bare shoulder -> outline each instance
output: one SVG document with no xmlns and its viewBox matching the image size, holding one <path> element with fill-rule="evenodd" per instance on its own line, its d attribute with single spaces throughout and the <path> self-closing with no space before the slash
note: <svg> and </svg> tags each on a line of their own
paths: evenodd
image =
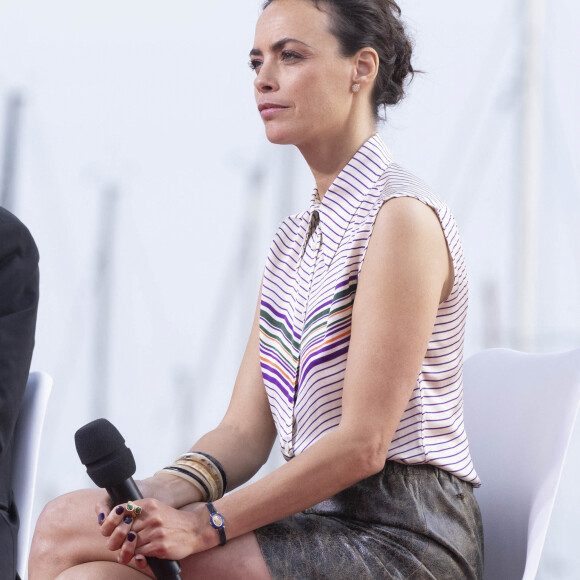
<svg viewBox="0 0 580 580">
<path fill-rule="evenodd" d="M 376 220 L 373 235 L 376 231 L 380 234 L 390 231 L 421 237 L 427 237 L 431 236 L 444 239 L 441 225 L 438 216 L 433 208 L 419 200 L 413 197 L 398 197 L 386 201 L 379 211 Z"/>
<path fill-rule="evenodd" d="M 432 207 L 413 197 L 399 197 L 391 199 L 384 203 L 377 215 L 367 252 L 361 270 L 361 282 L 366 277 L 389 273 L 398 277 L 403 277 L 408 285 L 420 272 L 422 277 L 427 275 L 440 290 L 441 300 L 449 293 L 453 280 L 453 268 L 446 241 L 439 218 Z"/>
</svg>

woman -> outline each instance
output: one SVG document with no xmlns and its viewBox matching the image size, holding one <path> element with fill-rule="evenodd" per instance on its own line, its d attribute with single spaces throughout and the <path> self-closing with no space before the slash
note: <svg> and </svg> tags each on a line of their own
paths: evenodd
<svg viewBox="0 0 580 580">
<path fill-rule="evenodd" d="M 462 421 L 461 361 L 467 290 L 461 247 L 451 213 L 422 183 L 393 162 L 375 130 L 379 107 L 399 101 L 410 66 L 411 46 L 400 21 L 398 5 L 391 0 L 269 0 L 258 22 L 250 56 L 255 75 L 255 97 L 270 142 L 297 146 L 311 169 L 317 186 L 308 211 L 285 219 L 275 236 L 267 262 L 254 323 L 226 416 L 217 428 L 200 439 L 186 456 L 139 485 L 146 499 L 138 502 L 143 513 L 136 515 L 132 505 L 111 508 L 102 490 L 77 492 L 51 502 L 37 524 L 30 565 L 30 579 L 142 578 L 149 573 L 144 555 L 181 560 L 183 578 L 273 579 L 356 578 L 482 578 L 482 529 L 472 488 L 479 483 L 471 462 Z M 224 487 L 233 490 L 252 477 L 267 458 L 277 433 L 287 463 L 261 480 L 222 497 Z M 97 504 L 96 517 L 86 515 L 88 507 Z"/>
</svg>

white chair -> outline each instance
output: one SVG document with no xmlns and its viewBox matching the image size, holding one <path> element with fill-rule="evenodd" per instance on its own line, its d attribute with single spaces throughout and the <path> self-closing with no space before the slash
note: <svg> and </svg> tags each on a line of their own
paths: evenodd
<svg viewBox="0 0 580 580">
<path fill-rule="evenodd" d="M 536 575 L 571 435 L 580 404 L 580 350 L 555 354 L 529 354 L 503 349 L 489 349 L 474 355 L 464 363 L 464 394 L 465 424 L 474 462 L 483 486 L 475 491 L 482 513 L 485 544 L 485 580 L 533 580 Z"/>
<path fill-rule="evenodd" d="M 23 400 L 16 427 L 14 445 L 13 484 L 14 495 L 20 518 L 20 526 L 18 536 L 17 571 L 21 578 L 25 578 L 26 573 L 32 522 L 32 510 L 36 481 L 38 460 L 42 430 L 49 397 L 54 380 L 47 374 L 42 372 L 31 372 L 28 378 Z"/>
</svg>

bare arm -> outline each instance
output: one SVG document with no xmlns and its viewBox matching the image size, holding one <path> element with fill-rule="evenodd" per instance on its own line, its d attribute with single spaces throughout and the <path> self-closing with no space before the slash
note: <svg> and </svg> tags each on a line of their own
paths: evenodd
<svg viewBox="0 0 580 580">
<path fill-rule="evenodd" d="M 306 508 L 383 469 L 389 446 L 415 385 L 433 328 L 439 303 L 448 295 L 453 281 L 453 271 L 440 223 L 432 210 L 418 201 L 410 198 L 400 198 L 388 202 L 379 212 L 359 279 L 352 317 L 352 331 L 343 390 L 343 410 L 340 426 L 264 479 L 216 502 L 228 522 L 228 535 L 238 535 Z"/>
<path fill-rule="evenodd" d="M 192 446 L 191 450 L 204 452 L 213 456 L 222 464 L 227 475 L 228 490 L 232 490 L 249 480 L 267 460 L 273 444 L 276 432 L 262 378 L 259 357 L 259 300 L 249 339 L 237 377 L 229 407 L 223 419 L 216 428 L 203 436 Z M 185 480 L 168 474 L 159 474 L 138 484 L 146 497 L 154 497 L 173 507 L 179 507 L 202 500 L 199 492 Z"/>
</svg>

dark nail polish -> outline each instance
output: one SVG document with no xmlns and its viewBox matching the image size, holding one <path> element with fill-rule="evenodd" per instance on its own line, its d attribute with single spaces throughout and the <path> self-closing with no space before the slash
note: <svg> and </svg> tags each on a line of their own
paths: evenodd
<svg viewBox="0 0 580 580">
<path fill-rule="evenodd" d="M 124 507 L 122 506 L 118 506 L 115 511 L 117 515 L 121 515 L 124 511 Z"/>
<path fill-rule="evenodd" d="M 105 514 L 103 513 L 99 513 L 98 517 L 98 521 L 99 525 L 103 525 L 102 524 L 105 518 Z"/>
<path fill-rule="evenodd" d="M 136 538 L 136 534 L 134 532 L 130 532 L 127 536 L 127 540 L 130 542 L 133 542 Z"/>
<path fill-rule="evenodd" d="M 132 523 L 133 519 L 131 516 L 128 515 L 124 517 L 123 520 L 124 523 L 128 524 Z"/>
</svg>

